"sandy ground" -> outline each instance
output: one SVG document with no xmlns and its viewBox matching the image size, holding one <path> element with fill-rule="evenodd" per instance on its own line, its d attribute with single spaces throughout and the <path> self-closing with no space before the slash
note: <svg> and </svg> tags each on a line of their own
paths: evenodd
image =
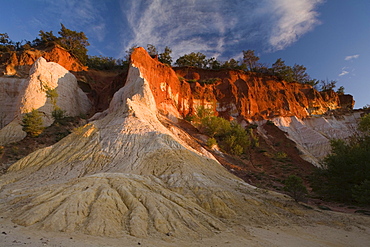
<svg viewBox="0 0 370 247">
<path fill-rule="evenodd" d="M 28 246 L 35 247 L 42 246 L 65 247 L 69 246 L 81 247 L 88 246 L 92 247 L 107 246 L 194 246 L 267 246 L 298 246 L 302 247 L 323 246 L 341 246 L 345 247 L 354 246 L 370 246 L 370 225 L 362 227 L 342 226 L 330 226 L 319 225 L 315 226 L 269 227 L 236 226 L 220 233 L 210 238 L 196 239 L 192 242 L 176 239 L 170 236 L 166 236 L 161 239 L 145 238 L 138 238 L 127 236 L 120 238 L 99 237 L 73 233 L 53 232 L 40 231 L 16 225 L 4 217 L 0 217 L 0 246 Z"/>
</svg>

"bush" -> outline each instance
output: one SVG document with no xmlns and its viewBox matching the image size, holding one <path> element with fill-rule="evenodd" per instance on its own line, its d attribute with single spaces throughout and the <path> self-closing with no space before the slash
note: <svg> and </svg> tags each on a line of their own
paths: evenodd
<svg viewBox="0 0 370 247">
<path fill-rule="evenodd" d="M 332 153 L 325 158 L 324 163 L 326 169 L 320 170 L 317 173 L 314 182 L 317 184 L 314 188 L 318 193 L 330 199 L 343 202 L 355 203 L 353 202 L 363 203 L 367 201 L 362 199 L 362 193 L 369 193 L 368 181 L 370 180 L 370 136 L 366 136 L 360 140 L 347 143 L 342 140 L 336 140 L 332 141 Z"/>
<path fill-rule="evenodd" d="M 307 194 L 307 190 L 303 183 L 303 180 L 299 177 L 294 175 L 290 175 L 287 179 L 284 180 L 284 191 L 288 192 L 289 195 L 297 202 L 303 200 L 306 194 Z"/>
<path fill-rule="evenodd" d="M 224 135 L 228 132 L 230 131 L 230 122 L 225 119 L 219 117 L 213 116 L 208 116 L 200 119 L 201 124 L 200 126 L 202 132 L 212 137 L 218 136 L 219 137 Z"/>
<path fill-rule="evenodd" d="M 211 148 L 216 145 L 217 145 L 217 143 L 216 139 L 212 137 L 213 138 L 209 138 L 206 143 L 209 148 Z"/>
<path fill-rule="evenodd" d="M 42 118 L 42 113 L 34 109 L 29 113 L 26 113 L 23 118 L 22 121 L 22 126 L 23 131 L 24 131 L 32 137 L 36 137 L 40 135 L 43 131 L 44 130 Z"/>
<path fill-rule="evenodd" d="M 200 84 L 205 85 L 203 84 L 209 85 L 214 84 L 222 80 L 219 78 L 211 78 L 209 79 L 208 79 L 200 81 Z"/>
<path fill-rule="evenodd" d="M 352 190 L 352 194 L 354 198 L 357 202 L 361 204 L 370 205 L 370 180 L 365 179 L 360 185 L 355 185 L 353 189 Z"/>
<path fill-rule="evenodd" d="M 64 118 L 65 118 L 65 111 L 61 109 L 58 107 L 56 107 L 52 112 L 52 116 L 54 119 L 54 120 L 58 122 Z"/>
</svg>

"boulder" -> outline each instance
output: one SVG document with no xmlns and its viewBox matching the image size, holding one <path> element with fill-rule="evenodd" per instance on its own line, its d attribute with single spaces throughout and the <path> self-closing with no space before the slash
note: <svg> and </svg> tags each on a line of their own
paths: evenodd
<svg viewBox="0 0 370 247">
<path fill-rule="evenodd" d="M 44 126 L 50 126 L 53 122 L 52 112 L 57 107 L 64 111 L 66 116 L 77 116 L 81 114 L 86 114 L 90 111 L 91 104 L 87 97 L 78 86 L 75 76 L 58 64 L 53 62 L 47 62 L 44 58 L 40 57 L 36 61 L 31 68 L 27 79 L 21 79 L 1 77 L 0 80 L 0 99 L 5 102 L 0 110 L 0 116 L 2 116 L 2 128 L 12 122 L 12 126 L 21 124 L 22 115 L 30 112 L 35 109 L 43 113 L 43 122 Z M 3 129 L 0 132 L 1 139 L 0 146 L 16 140 L 10 137 L 6 140 L 10 132 Z M 53 89 L 56 93 L 53 98 L 48 95 Z M 14 136 L 22 137 L 25 133 Z"/>
</svg>

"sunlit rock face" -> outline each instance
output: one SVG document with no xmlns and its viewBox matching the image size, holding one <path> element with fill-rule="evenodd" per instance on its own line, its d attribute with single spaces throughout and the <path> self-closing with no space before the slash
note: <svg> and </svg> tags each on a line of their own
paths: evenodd
<svg viewBox="0 0 370 247">
<path fill-rule="evenodd" d="M 0 75 L 11 76 L 23 77 L 24 78 L 28 76 L 30 69 L 37 59 L 41 57 L 45 58 L 49 62 L 53 62 L 57 63 L 66 69 L 70 71 L 80 71 L 88 69 L 84 66 L 66 50 L 58 45 L 56 45 L 43 50 L 38 50 L 32 49 L 19 52 L 5 53 L 0 54 Z"/>
<path fill-rule="evenodd" d="M 294 116 L 300 119 L 312 116 L 324 114 L 331 110 L 342 109 L 352 109 L 354 105 L 353 97 L 350 95 L 339 95 L 333 91 L 323 92 L 319 92 L 310 86 L 298 83 L 289 83 L 279 80 L 275 77 L 254 73 L 247 73 L 235 70 L 207 70 L 188 67 L 190 68 L 173 68 L 180 78 L 185 78 L 190 86 L 191 90 L 190 98 L 186 98 L 189 103 L 190 112 L 194 112 L 199 105 L 204 105 L 215 110 L 218 114 L 227 118 L 231 117 L 239 120 L 256 121 L 264 119 L 271 119 L 277 117 L 290 117 Z"/>
<path fill-rule="evenodd" d="M 91 106 L 90 102 L 87 97 L 78 86 L 76 78 L 67 70 L 58 64 L 53 62 L 48 62 L 41 56 L 33 65 L 29 72 L 29 77 L 26 79 L 20 79 L 4 77 L 0 77 L 0 94 L 3 104 L 0 110 L 0 116 L 2 116 L 2 127 L 7 129 L 0 130 L 0 144 L 17 141 L 24 138 L 25 134 L 21 132 L 9 136 L 13 131 L 8 130 L 21 123 L 22 115 L 30 112 L 35 109 L 43 113 L 43 122 L 44 126 L 50 126 L 53 122 L 52 111 L 57 107 L 64 111 L 66 116 L 77 116 L 81 114 L 86 114 L 89 110 Z M 52 98 L 48 93 L 53 90 L 57 93 Z M 10 122 L 14 123 L 7 127 Z"/>
<path fill-rule="evenodd" d="M 330 141 L 334 139 L 344 139 L 344 140 L 357 133 L 357 125 L 362 113 L 360 112 L 355 112 L 336 116 L 328 116 L 314 117 L 302 119 L 299 119 L 295 117 L 280 117 L 272 119 L 275 125 L 287 133 L 287 137 L 296 143 L 298 148 L 302 153 L 302 158 L 321 168 L 324 157 L 328 155 L 331 150 Z"/>
<path fill-rule="evenodd" d="M 176 238 L 190 239 L 210 236 L 239 222 L 256 225 L 282 221 L 292 223 L 311 213 L 303 210 L 291 201 L 279 194 L 265 191 L 262 193 L 227 171 L 214 157 L 199 145 L 190 144 L 188 135 L 167 120 L 166 127 L 163 123 L 164 113 L 168 116 L 181 115 L 176 110 L 182 98 L 176 96 L 178 92 L 171 80 L 173 73 L 161 71 L 157 74 L 144 64 L 138 62 L 140 58 L 147 62 L 151 59 L 142 48 L 137 48 L 131 56 L 131 64 L 125 86 L 115 94 L 107 111 L 95 117 L 95 120 L 80 128 L 54 145 L 37 151 L 13 164 L 2 178 L 0 185 L 0 209 L 11 217 L 14 223 L 52 231 L 81 232 L 87 234 L 118 237 L 127 234 L 139 237 L 150 236 L 160 238 L 170 235 Z M 163 80 L 167 75 L 170 80 Z M 153 60 L 153 64 L 159 63 Z"/>
</svg>

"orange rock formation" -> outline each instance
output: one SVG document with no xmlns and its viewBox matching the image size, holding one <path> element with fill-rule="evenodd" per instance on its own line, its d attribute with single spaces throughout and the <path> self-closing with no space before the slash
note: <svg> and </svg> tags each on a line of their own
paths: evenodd
<svg viewBox="0 0 370 247">
<path fill-rule="evenodd" d="M 23 77 L 27 76 L 30 68 L 35 61 L 40 57 L 44 57 L 48 62 L 54 62 L 59 64 L 65 68 L 70 71 L 78 71 L 87 70 L 87 67 L 83 65 L 66 50 L 58 45 L 42 50 L 37 50 L 33 49 L 20 52 L 4 53 L 0 55 L 0 75 L 2 74 L 12 76 L 16 75 Z"/>
<path fill-rule="evenodd" d="M 299 118 L 303 118 L 313 115 L 326 113 L 331 110 L 346 108 L 353 108 L 354 103 L 352 95 L 339 96 L 334 91 L 324 92 L 319 92 L 310 86 L 297 83 L 289 83 L 279 80 L 274 77 L 234 70 L 208 70 L 190 67 L 184 68 L 171 68 L 151 58 L 143 48 L 137 48 L 131 56 L 131 60 L 142 72 L 149 82 L 159 109 L 165 114 L 172 113 L 176 109 L 183 117 L 189 114 L 193 114 L 201 104 L 212 108 L 220 115 L 227 118 L 234 118 L 240 120 L 253 120 L 270 119 L 279 116 L 295 116 Z"/>
</svg>

